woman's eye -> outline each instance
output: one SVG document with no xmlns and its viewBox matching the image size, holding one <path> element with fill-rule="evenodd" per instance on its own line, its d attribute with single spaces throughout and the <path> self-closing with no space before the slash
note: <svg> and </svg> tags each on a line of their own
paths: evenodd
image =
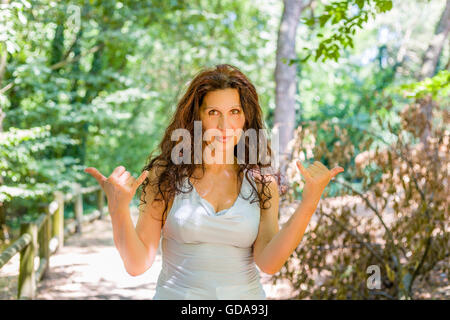
<svg viewBox="0 0 450 320">
<path fill-rule="evenodd" d="M 218 111 L 216 110 L 211 110 L 207 113 L 210 115 L 217 115 L 218 113 Z M 240 110 L 238 109 L 234 109 L 230 112 L 232 112 L 232 114 L 237 115 L 235 114 L 240 114 Z"/>
</svg>

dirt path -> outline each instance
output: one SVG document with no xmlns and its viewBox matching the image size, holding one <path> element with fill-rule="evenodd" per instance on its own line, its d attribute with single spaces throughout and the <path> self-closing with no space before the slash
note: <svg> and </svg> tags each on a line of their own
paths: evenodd
<svg viewBox="0 0 450 320">
<path fill-rule="evenodd" d="M 161 269 L 161 255 L 159 250 L 153 266 L 145 273 L 136 277 L 132 277 L 126 272 L 119 254 L 114 245 L 110 216 L 108 215 L 101 220 L 97 220 L 83 227 L 83 231 L 81 235 L 74 234 L 67 239 L 64 246 L 55 254 L 50 257 L 50 271 L 47 277 L 38 283 L 37 300 L 57 299 L 61 300 L 72 299 L 87 299 L 91 300 L 100 299 L 151 299 L 155 292 L 156 282 Z M 0 270 L 0 299 L 16 299 L 19 258 L 17 254 L 11 261 Z M 261 273 L 263 286 L 268 299 L 282 299 L 289 296 L 289 285 L 272 286 L 270 282 L 270 275 Z M 136 225 L 138 214 L 137 210 L 131 210 L 132 220 Z"/>
</svg>

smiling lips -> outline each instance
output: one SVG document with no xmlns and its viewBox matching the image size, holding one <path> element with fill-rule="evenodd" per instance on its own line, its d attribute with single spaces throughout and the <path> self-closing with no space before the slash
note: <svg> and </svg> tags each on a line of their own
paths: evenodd
<svg viewBox="0 0 450 320">
<path fill-rule="evenodd" d="M 219 142 L 226 142 L 234 136 L 221 136 L 223 137 L 218 136 L 216 137 Z"/>
</svg>

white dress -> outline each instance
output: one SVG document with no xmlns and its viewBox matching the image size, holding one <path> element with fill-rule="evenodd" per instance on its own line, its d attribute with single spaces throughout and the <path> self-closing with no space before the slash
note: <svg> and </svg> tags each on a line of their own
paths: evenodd
<svg viewBox="0 0 450 320">
<path fill-rule="evenodd" d="M 153 300 L 218 299 L 232 299 L 241 300 L 245 299 L 266 300 L 266 295 L 260 282 L 260 275 L 253 258 L 252 245 L 257 236 L 260 218 L 260 210 L 258 202 L 250 203 L 253 196 L 247 200 L 243 199 L 242 194 L 248 199 L 252 189 L 244 175 L 239 195 L 232 207 L 215 213 L 212 205 L 198 194 L 193 186 L 191 192 L 185 194 L 181 193 L 175 196 L 172 207 L 167 216 L 162 232 L 161 244 L 162 262 L 162 269 L 157 281 L 156 290 Z M 182 188 L 189 191 L 189 180 L 185 177 Z M 254 184 L 253 176 L 249 175 Z"/>
</svg>

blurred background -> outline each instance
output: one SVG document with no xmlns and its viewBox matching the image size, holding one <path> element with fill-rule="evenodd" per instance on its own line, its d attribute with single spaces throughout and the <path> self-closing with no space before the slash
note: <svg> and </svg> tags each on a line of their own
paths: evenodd
<svg viewBox="0 0 450 320">
<path fill-rule="evenodd" d="M 126 274 L 112 240 L 112 232 L 104 198 L 93 179 L 82 170 L 91 165 L 108 175 L 120 164 L 137 177 L 149 157 L 158 153 L 157 147 L 187 83 L 203 68 L 226 62 L 240 68 L 256 86 L 267 129 L 280 131 L 281 168 L 289 188 L 280 203 L 280 228 L 301 201 L 302 182 L 294 161 L 320 161 L 330 168 L 339 165 L 346 170 L 329 184 L 300 244 L 280 272 L 270 277 L 263 275 L 269 299 L 449 299 L 449 222 L 448 209 L 450 66 L 450 0 L 291 0 L 99 1 L 16 1 L 0 0 L 0 299 L 20 298 L 151 299 L 158 267 L 152 265 L 151 274 L 132 278 Z"/>
</svg>

